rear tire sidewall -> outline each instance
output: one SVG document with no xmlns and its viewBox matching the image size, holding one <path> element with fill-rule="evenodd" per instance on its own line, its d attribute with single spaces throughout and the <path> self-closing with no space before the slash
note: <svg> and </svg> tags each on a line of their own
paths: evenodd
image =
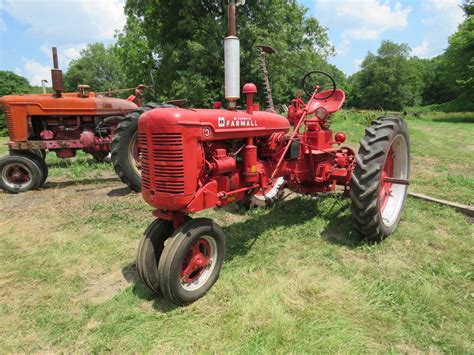
<svg viewBox="0 0 474 355">
<path fill-rule="evenodd" d="M 377 208 L 379 215 L 379 220 L 380 226 L 384 236 L 387 236 L 394 233 L 397 228 L 400 221 L 408 192 L 408 188 L 405 188 L 402 200 L 400 209 L 398 214 L 394 221 L 388 226 L 384 222 L 382 216 L 382 212 L 380 206 L 381 201 L 379 197 L 377 204 Z M 407 168 L 408 172 L 407 179 L 409 178 L 410 168 L 410 146 L 408 136 L 406 130 L 402 130 L 394 133 L 390 140 L 390 143 L 387 147 L 387 152 L 381 165 L 382 169 L 384 168 L 385 162 L 387 158 L 389 149 L 391 148 L 397 137 L 401 135 L 406 143 L 407 147 L 407 157 L 408 159 L 407 164 Z M 380 190 L 382 182 L 382 177 L 381 179 L 382 172 L 380 172 L 378 176 L 379 181 L 378 185 Z"/>
<path fill-rule="evenodd" d="M 217 280 L 222 266 L 225 254 L 225 237 L 221 228 L 209 219 L 195 219 L 184 224 L 179 228 L 175 232 L 171 238 L 172 243 L 166 245 L 159 266 L 161 276 L 162 288 L 163 294 L 173 302 L 179 305 L 186 305 L 191 303 L 204 296 Z M 200 287 L 194 290 L 188 290 L 183 287 L 181 283 L 181 274 L 183 261 L 191 245 L 202 236 L 206 236 L 210 237 L 214 240 L 217 247 L 217 253 L 216 260 L 212 260 L 216 264 L 208 278 Z"/>
<path fill-rule="evenodd" d="M 130 152 L 129 150 L 133 142 L 137 138 L 138 122 L 139 117 L 135 117 L 129 116 L 130 118 L 120 124 L 117 132 L 112 144 L 112 159 L 115 168 L 120 177 L 134 192 L 141 192 L 141 175 L 134 169 L 133 165 L 135 162 L 129 159 Z M 118 165 L 120 169 L 116 169 Z"/>
</svg>

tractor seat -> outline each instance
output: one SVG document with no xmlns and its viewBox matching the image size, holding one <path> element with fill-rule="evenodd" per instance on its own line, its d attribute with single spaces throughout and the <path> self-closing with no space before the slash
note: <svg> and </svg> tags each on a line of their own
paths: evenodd
<svg viewBox="0 0 474 355">
<path fill-rule="evenodd" d="M 345 92 L 337 88 L 333 95 L 327 99 L 323 100 L 314 100 L 308 109 L 308 114 L 311 114 L 315 112 L 317 108 L 322 107 L 326 109 L 329 114 L 333 113 L 339 110 L 342 106 L 345 100 Z M 332 90 L 327 90 L 317 93 L 316 98 L 320 97 L 324 97 L 328 95 Z"/>
</svg>

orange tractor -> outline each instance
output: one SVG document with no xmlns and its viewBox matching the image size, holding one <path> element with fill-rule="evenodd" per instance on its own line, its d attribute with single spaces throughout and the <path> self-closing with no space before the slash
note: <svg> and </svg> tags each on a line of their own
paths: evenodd
<svg viewBox="0 0 474 355">
<path fill-rule="evenodd" d="M 152 104 L 139 107 L 145 85 L 139 85 L 135 90 L 135 95 L 131 95 L 127 100 L 109 97 L 105 94 L 91 92 L 87 85 L 80 85 L 77 93 L 63 93 L 62 71 L 58 69 L 57 49 L 53 47 L 53 61 L 52 78 L 53 94 L 14 95 L 1 97 L 0 103 L 3 107 L 9 138 L 9 155 L 0 158 L 0 188 L 9 193 L 23 192 L 41 187 L 48 177 L 48 168 L 44 160 L 47 151 L 54 152 L 61 158 L 69 158 L 75 156 L 77 150 L 82 150 L 92 155 L 98 160 L 102 160 L 112 153 L 112 159 L 115 169 L 122 181 L 136 191 L 140 191 L 141 182 L 138 159 L 137 128 L 138 117 L 144 112 L 153 108 L 167 106 Z"/>
</svg>

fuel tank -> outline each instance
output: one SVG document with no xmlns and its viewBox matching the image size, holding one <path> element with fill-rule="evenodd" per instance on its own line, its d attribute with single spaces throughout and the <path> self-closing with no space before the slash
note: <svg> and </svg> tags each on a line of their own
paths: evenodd
<svg viewBox="0 0 474 355">
<path fill-rule="evenodd" d="M 245 111 L 214 110 L 208 109 L 159 108 L 145 113 L 140 117 L 138 130 L 139 138 L 139 144 L 142 156 L 142 193 L 145 200 L 151 205 L 161 210 L 176 211 L 184 211 L 188 205 L 194 198 L 198 189 L 198 178 L 204 166 L 204 156 L 203 143 L 208 141 L 243 139 L 250 137 L 266 137 L 275 132 L 288 133 L 290 128 L 289 121 L 284 117 L 273 113 L 258 111 L 249 114 Z"/>
</svg>

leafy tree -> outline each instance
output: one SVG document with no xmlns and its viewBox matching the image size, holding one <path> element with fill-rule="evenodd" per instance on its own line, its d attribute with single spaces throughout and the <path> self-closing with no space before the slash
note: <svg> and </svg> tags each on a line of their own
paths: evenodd
<svg viewBox="0 0 474 355">
<path fill-rule="evenodd" d="M 467 8 L 466 12 L 467 18 L 459 27 L 457 32 L 452 35 L 449 39 L 449 45 L 442 58 L 442 64 L 445 75 L 446 84 L 456 96 L 461 107 L 466 106 L 474 107 L 473 103 L 474 99 L 474 16 L 467 11 L 472 11 L 473 6 L 471 2 L 471 8 Z"/>
<path fill-rule="evenodd" d="M 423 90 L 423 104 L 442 104 L 438 109 L 459 111 L 464 110 L 474 110 L 474 16 L 474 1 L 465 1 L 462 7 L 465 13 L 466 20 L 458 26 L 458 31 L 449 38 L 449 43 L 448 47 L 444 53 L 430 60 L 425 62 L 424 72 L 427 73 L 424 80 L 426 84 Z"/>
<path fill-rule="evenodd" d="M 151 1 L 127 0 L 126 9 L 128 16 L 128 24 L 119 47 L 126 48 L 126 36 L 134 36 L 133 26 L 139 23 L 147 41 L 148 55 L 138 56 L 145 59 L 147 72 L 151 69 L 156 70 L 156 78 L 157 91 L 165 98 L 173 98 L 186 97 L 195 105 L 209 104 L 216 100 L 223 100 L 224 87 L 223 48 L 223 40 L 227 32 L 227 1 L 209 0 L 187 0 Z M 278 53 L 267 57 L 275 103 L 286 102 L 300 86 L 300 81 L 305 72 L 316 69 L 326 69 L 344 80 L 344 75 L 334 67 L 327 64 L 326 58 L 334 53 L 328 39 L 327 30 L 319 24 L 317 20 L 307 14 L 307 9 L 293 0 L 248 0 L 245 5 L 238 7 L 237 14 L 237 29 L 241 42 L 241 82 L 255 82 L 261 89 L 262 79 L 259 71 L 256 45 L 263 44 L 272 45 Z M 130 53 L 132 58 L 138 53 Z"/>
<path fill-rule="evenodd" d="M 116 35 L 117 41 L 116 52 L 120 59 L 126 79 L 126 87 L 134 87 L 140 84 L 146 84 L 154 87 L 154 76 L 159 63 L 154 58 L 156 56 L 150 48 L 141 23 L 134 17 L 129 17 L 123 31 Z M 152 90 L 145 90 L 145 99 L 152 100 L 155 96 Z"/>
<path fill-rule="evenodd" d="M 72 61 L 64 77 L 64 86 L 66 91 L 77 91 L 77 85 L 84 84 L 90 85 L 91 89 L 97 92 L 112 89 L 119 89 L 124 87 L 125 83 L 125 75 L 122 69 L 121 61 L 114 46 L 105 47 L 101 42 L 88 45 L 85 49 L 81 51 L 81 57 Z"/>
<path fill-rule="evenodd" d="M 474 0 L 468 0 L 464 1 L 464 2 L 462 6 L 463 11 L 464 10 L 466 16 L 470 16 L 474 15 Z"/>
<path fill-rule="evenodd" d="M 0 96 L 15 94 L 24 94 L 29 93 L 31 88 L 29 83 L 27 79 L 14 73 L 10 71 L 0 71 Z"/>
<path fill-rule="evenodd" d="M 407 106 L 418 104 L 421 102 L 421 76 L 417 74 L 414 66 L 408 59 L 410 48 L 405 44 L 399 44 L 389 41 L 382 41 L 381 45 L 376 54 L 369 52 L 361 66 L 361 71 L 352 76 L 351 80 L 353 88 L 351 101 L 348 103 L 356 107 L 371 108 L 380 108 L 392 110 L 400 110 Z"/>
</svg>

